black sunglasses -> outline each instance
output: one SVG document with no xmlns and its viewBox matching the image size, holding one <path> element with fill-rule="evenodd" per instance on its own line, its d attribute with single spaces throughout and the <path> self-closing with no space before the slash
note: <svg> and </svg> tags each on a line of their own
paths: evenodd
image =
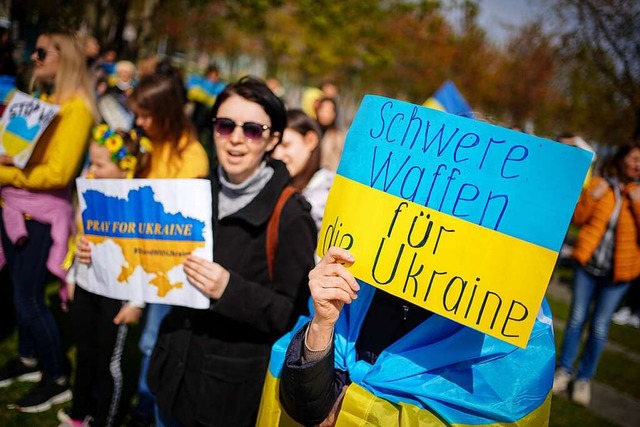
<svg viewBox="0 0 640 427">
<path fill-rule="evenodd" d="M 229 118 L 213 118 L 213 130 L 219 135 L 225 137 L 230 136 L 238 126 L 242 128 L 245 137 L 250 140 L 258 140 L 261 138 L 264 131 L 270 129 L 270 126 L 261 124 L 254 122 L 237 123 Z"/>
<path fill-rule="evenodd" d="M 36 59 L 40 61 L 44 61 L 46 58 L 49 52 L 50 51 L 46 49 L 41 47 L 38 47 L 34 49 L 32 53 L 36 55 Z"/>
</svg>

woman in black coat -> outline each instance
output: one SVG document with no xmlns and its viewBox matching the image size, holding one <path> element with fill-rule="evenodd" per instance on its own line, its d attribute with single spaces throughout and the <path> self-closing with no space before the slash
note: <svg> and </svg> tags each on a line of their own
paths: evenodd
<svg viewBox="0 0 640 427">
<path fill-rule="evenodd" d="M 184 268 L 190 283 L 211 298 L 211 309 L 203 310 L 175 307 L 162 324 L 159 339 L 152 357 L 147 378 L 151 390 L 156 394 L 160 425 L 254 426 L 271 347 L 275 340 L 291 328 L 300 314 L 306 313 L 309 294 L 306 277 L 314 264 L 313 254 L 317 232 L 306 201 L 296 194 L 288 199 L 281 211 L 277 235 L 278 241 L 270 279 L 266 237 L 268 224 L 280 196 L 291 179 L 283 163 L 269 159 L 269 154 L 281 140 L 286 124 L 285 106 L 260 80 L 247 77 L 227 86 L 218 97 L 213 107 L 213 133 L 219 166 L 212 176 L 214 224 L 214 263 L 192 255 L 188 257 Z"/>
</svg>

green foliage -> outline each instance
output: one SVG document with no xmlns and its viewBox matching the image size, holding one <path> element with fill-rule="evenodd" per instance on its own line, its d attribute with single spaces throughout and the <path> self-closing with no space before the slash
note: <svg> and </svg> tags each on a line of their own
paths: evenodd
<svg viewBox="0 0 640 427">
<path fill-rule="evenodd" d="M 549 3 L 555 8 L 558 19 L 557 32 L 560 36 L 560 54 L 569 75 L 564 81 L 564 93 L 567 97 L 567 112 L 575 105 L 583 108 L 576 115 L 575 119 L 585 134 L 591 135 L 605 143 L 613 144 L 627 141 L 633 136 L 640 138 L 640 34 L 637 30 L 640 25 L 640 2 L 633 0 L 560 0 Z"/>
<path fill-rule="evenodd" d="M 316 85 L 322 78 L 331 77 L 340 85 L 344 98 L 360 99 L 363 93 L 375 93 L 422 104 L 447 78 L 454 81 L 475 111 L 501 125 L 533 123 L 537 135 L 552 137 L 563 131 L 570 131 L 604 144 L 618 144 L 627 140 L 640 128 L 640 60 L 639 3 L 632 0 L 571 0 L 547 1 L 549 9 L 544 22 L 535 22 L 512 31 L 510 39 L 502 46 L 493 45 L 477 22 L 483 3 L 475 0 L 355 0 L 338 2 L 329 0 L 169 0 L 150 2 L 145 0 L 49 1 L 36 0 L 25 7 L 16 2 L 15 12 L 40 28 L 65 26 L 67 31 L 74 31 L 83 21 L 105 47 L 120 39 L 123 19 L 138 31 L 137 47 L 153 52 L 157 45 L 167 43 L 169 52 L 182 52 L 192 59 L 202 52 L 226 59 L 228 78 L 234 78 L 243 71 L 240 64 L 249 62 L 265 64 L 267 77 L 278 76 L 297 86 Z M 459 18 L 455 29 L 447 17 L 453 10 Z M 558 25 L 550 35 L 549 28 L 554 21 Z"/>
</svg>

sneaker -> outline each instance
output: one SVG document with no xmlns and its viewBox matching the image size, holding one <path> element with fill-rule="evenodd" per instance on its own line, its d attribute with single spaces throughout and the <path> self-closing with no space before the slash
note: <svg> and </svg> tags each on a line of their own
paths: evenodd
<svg viewBox="0 0 640 427">
<path fill-rule="evenodd" d="M 617 324 L 618 325 L 626 325 L 628 322 L 631 315 L 631 311 L 629 307 L 622 307 L 622 308 L 615 312 L 612 318 L 613 323 Z"/>
<path fill-rule="evenodd" d="M 563 368 L 557 368 L 554 376 L 553 387 L 553 394 L 563 393 L 567 391 L 572 378 L 571 374 Z"/>
<path fill-rule="evenodd" d="M 590 380 L 577 380 L 574 384 L 572 396 L 571 395 L 572 400 L 580 405 L 587 407 L 590 403 L 591 397 Z"/>
<path fill-rule="evenodd" d="M 24 364 L 19 357 L 8 362 L 4 367 L 0 368 L 0 388 L 9 386 L 11 384 L 16 381 L 22 381 L 37 382 L 41 380 L 41 372 L 38 366 L 33 367 L 29 367 Z"/>
<path fill-rule="evenodd" d="M 55 380 L 45 377 L 43 378 L 36 387 L 32 388 L 29 392 L 16 402 L 15 408 L 22 412 L 33 413 L 39 413 L 51 409 L 52 405 L 68 402 L 72 399 L 72 393 L 67 382 L 63 385 L 58 384 Z"/>
</svg>

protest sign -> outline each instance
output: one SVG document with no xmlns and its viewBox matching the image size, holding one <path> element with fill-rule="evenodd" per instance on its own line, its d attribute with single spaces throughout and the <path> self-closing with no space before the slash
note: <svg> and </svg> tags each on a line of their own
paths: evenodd
<svg viewBox="0 0 640 427">
<path fill-rule="evenodd" d="M 7 106 L 0 121 L 0 154 L 6 154 L 12 156 L 14 165 L 21 169 L 26 165 L 32 153 L 39 138 L 55 117 L 60 109 L 58 105 L 49 104 L 17 90 Z"/>
<path fill-rule="evenodd" d="M 210 181 L 201 179 L 87 179 L 78 178 L 77 183 L 79 202 L 84 234 L 92 244 L 91 261 L 88 270 L 89 291 L 112 298 L 124 300 L 143 299 L 147 302 L 186 306 L 196 308 L 209 308 L 209 299 L 188 282 L 182 266 L 185 258 L 192 253 L 211 261 L 213 252 L 213 238 L 211 220 L 212 211 Z"/>
<path fill-rule="evenodd" d="M 525 347 L 539 309 L 592 157 L 590 152 L 478 121 L 391 99 L 368 95 L 363 100 L 349 131 L 335 181 L 330 192 L 319 237 L 317 253 L 322 256 L 332 245 L 348 248 L 357 260 L 351 269 L 358 279 L 438 314 L 520 347 Z"/>
</svg>

